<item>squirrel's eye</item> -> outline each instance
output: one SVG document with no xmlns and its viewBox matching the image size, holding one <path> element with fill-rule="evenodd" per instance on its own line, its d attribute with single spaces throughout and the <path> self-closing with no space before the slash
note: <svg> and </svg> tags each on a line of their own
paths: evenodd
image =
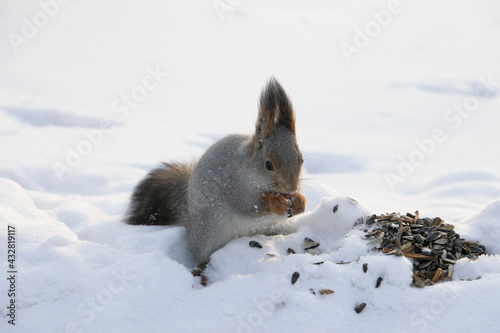
<svg viewBox="0 0 500 333">
<path fill-rule="evenodd" d="M 265 168 L 270 171 L 274 171 L 274 166 L 272 162 L 268 160 L 268 161 L 265 162 Z"/>
</svg>

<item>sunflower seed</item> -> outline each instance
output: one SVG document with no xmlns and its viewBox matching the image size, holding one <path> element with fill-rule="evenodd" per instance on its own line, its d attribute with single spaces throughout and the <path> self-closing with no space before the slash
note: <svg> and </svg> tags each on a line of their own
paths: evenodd
<svg viewBox="0 0 500 333">
<path fill-rule="evenodd" d="M 306 252 L 312 255 L 320 255 L 321 253 L 322 252 L 315 248 L 312 249 L 310 249 L 306 250 Z"/>
<path fill-rule="evenodd" d="M 447 250 L 446 249 L 444 250 L 443 251 L 441 255 L 441 259 L 443 259 L 443 260 L 447 258 L 448 254 Z"/>
<path fill-rule="evenodd" d="M 423 243 L 424 239 L 420 234 L 417 234 L 413 236 L 415 241 L 416 241 L 420 244 Z"/>
<path fill-rule="evenodd" d="M 450 278 L 452 278 L 452 276 L 454 272 L 454 267 L 453 265 L 449 265 L 448 268 L 447 276 Z"/>
<path fill-rule="evenodd" d="M 383 278 L 381 277 L 379 277 L 376 282 L 376 288 L 379 288 L 383 280 Z"/>
<path fill-rule="evenodd" d="M 333 290 L 329 289 L 320 289 L 319 292 L 320 295 L 327 295 L 335 293 Z"/>
<path fill-rule="evenodd" d="M 363 263 L 362 269 L 363 267 L 363 272 L 366 273 L 368 269 L 368 264 L 367 263 Z"/>
<path fill-rule="evenodd" d="M 435 283 L 442 279 L 444 274 L 442 269 L 441 268 L 437 268 L 434 275 L 432 279 L 432 282 Z"/>
<path fill-rule="evenodd" d="M 426 287 L 425 286 L 425 280 L 420 277 L 416 274 L 414 274 L 413 277 L 413 281 L 414 285 L 420 288 Z"/>
<path fill-rule="evenodd" d="M 431 233 L 430 233 L 425 240 L 428 242 L 431 242 L 437 239 L 441 236 L 440 232 L 435 231 Z"/>
<path fill-rule="evenodd" d="M 432 261 L 426 261 L 424 262 L 417 266 L 419 267 L 416 267 L 420 270 L 421 270 L 427 267 L 431 264 L 432 264 Z"/>
<path fill-rule="evenodd" d="M 300 273 L 298 272 L 294 272 L 292 275 L 291 279 L 291 283 L 292 285 L 296 283 L 300 276 Z"/>
<path fill-rule="evenodd" d="M 431 223 L 432 227 L 433 226 L 439 227 L 442 223 L 443 222 L 441 218 L 437 217 L 433 219 Z"/>
<path fill-rule="evenodd" d="M 306 237 L 302 245 L 303 249 L 306 251 L 308 250 L 317 248 L 320 244 L 321 243 L 316 242 L 311 239 L 307 237 Z"/>
<path fill-rule="evenodd" d="M 349 197 L 347 197 L 351 203 L 356 204 L 358 204 L 358 201 L 353 198 Z"/>
<path fill-rule="evenodd" d="M 406 216 L 411 218 L 413 221 L 415 219 L 415 215 L 411 214 L 412 213 L 407 213 Z"/>
<path fill-rule="evenodd" d="M 470 251 L 473 253 L 482 253 L 480 254 L 484 253 L 484 249 L 483 249 L 478 246 L 469 246 Z"/>
<path fill-rule="evenodd" d="M 355 312 L 359 314 L 359 313 L 363 311 L 363 310 L 366 306 L 366 303 L 361 303 L 357 305 L 354 309 Z"/>
<path fill-rule="evenodd" d="M 262 245 L 256 241 L 250 241 L 249 244 L 250 247 L 255 248 L 262 248 Z"/>
<path fill-rule="evenodd" d="M 456 264 L 456 260 L 451 259 L 447 258 L 443 258 L 445 259 L 442 259 L 444 263 L 451 264 Z"/>
<path fill-rule="evenodd" d="M 432 243 L 437 244 L 444 245 L 448 243 L 448 239 L 444 238 L 439 238 L 441 239 L 437 239 Z"/>
</svg>

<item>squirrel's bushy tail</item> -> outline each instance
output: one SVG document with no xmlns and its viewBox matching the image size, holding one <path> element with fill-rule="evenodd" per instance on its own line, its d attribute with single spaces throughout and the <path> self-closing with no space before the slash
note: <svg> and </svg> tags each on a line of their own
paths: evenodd
<svg viewBox="0 0 500 333">
<path fill-rule="evenodd" d="M 187 194 L 189 179 L 195 165 L 174 163 L 170 164 L 164 163 L 161 167 L 153 170 L 140 182 L 134 191 L 131 202 L 126 223 L 136 225 L 140 224 L 147 225 L 169 225 L 176 224 L 186 219 L 188 212 Z"/>
</svg>

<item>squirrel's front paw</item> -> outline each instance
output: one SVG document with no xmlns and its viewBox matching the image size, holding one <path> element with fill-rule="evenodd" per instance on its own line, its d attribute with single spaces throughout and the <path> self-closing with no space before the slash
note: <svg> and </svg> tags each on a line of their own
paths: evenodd
<svg viewBox="0 0 500 333">
<path fill-rule="evenodd" d="M 291 204 L 291 200 L 287 198 L 282 194 L 274 192 L 267 192 L 263 194 L 262 201 L 264 208 L 267 213 L 274 213 L 281 216 L 281 215 L 290 214 Z"/>
<path fill-rule="evenodd" d="M 295 193 L 291 195 L 278 193 L 274 192 L 268 192 L 263 195 L 262 202 L 265 208 L 268 213 L 274 213 L 278 215 L 287 215 L 290 217 L 302 213 L 305 209 L 306 199 L 301 194 Z"/>
<path fill-rule="evenodd" d="M 290 216 L 292 216 L 297 215 L 302 213 L 305 211 L 306 201 L 305 197 L 299 193 L 295 193 L 291 195 L 290 194 L 291 206 Z"/>
</svg>

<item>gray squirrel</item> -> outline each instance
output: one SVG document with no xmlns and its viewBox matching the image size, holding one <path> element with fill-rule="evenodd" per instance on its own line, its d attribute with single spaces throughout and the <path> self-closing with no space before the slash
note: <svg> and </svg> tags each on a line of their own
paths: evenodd
<svg viewBox="0 0 500 333">
<path fill-rule="evenodd" d="M 224 246 L 233 239 L 258 234 L 277 234 L 288 223 L 287 218 L 305 212 L 306 199 L 299 192 L 300 175 L 303 159 L 296 141 L 295 130 L 295 118 L 290 100 L 277 80 L 272 77 L 261 94 L 259 112 L 254 135 L 229 135 L 212 145 L 202 156 L 196 164 L 165 163 L 160 167 L 151 171 L 137 186 L 133 193 L 126 223 L 136 225 L 173 225 L 178 224 L 186 227 L 189 246 L 196 261 L 200 265 L 208 262 L 211 254 Z"/>
</svg>

